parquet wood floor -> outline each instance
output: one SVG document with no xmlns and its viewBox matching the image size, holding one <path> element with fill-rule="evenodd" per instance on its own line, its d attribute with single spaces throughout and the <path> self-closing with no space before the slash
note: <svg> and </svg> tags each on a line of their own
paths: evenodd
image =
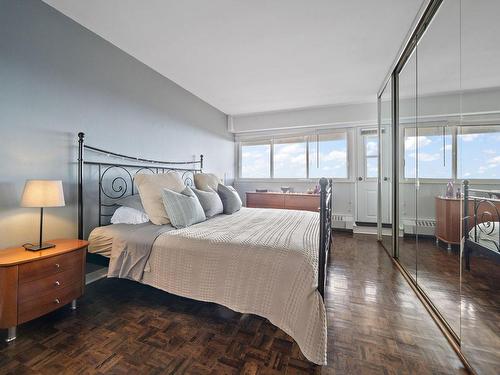
<svg viewBox="0 0 500 375">
<path fill-rule="evenodd" d="M 462 269 L 462 285 L 460 281 L 460 255 L 458 247 L 454 247 L 452 251 L 447 251 L 445 247 L 436 245 L 434 239 L 424 238 L 418 238 L 418 251 L 415 255 L 415 239 L 406 238 L 401 240 L 400 258 L 407 268 L 410 264 L 413 268 L 419 284 L 461 340 L 461 348 L 471 365 L 482 374 L 498 374 L 500 366 L 500 338 L 498 334 L 500 330 L 500 267 L 497 261 L 485 257 L 478 254 L 472 256 L 470 270 Z M 418 264 L 414 261 L 417 254 Z"/>
<path fill-rule="evenodd" d="M 235 313 L 214 304 L 198 302 L 171 295 L 140 284 L 124 280 L 102 280 L 89 285 L 77 311 L 73 313 L 66 308 L 21 326 L 18 339 L 12 345 L 0 344 L 0 374 L 309 374 L 447 374 L 466 373 L 461 363 L 417 298 L 374 237 L 344 234 L 336 234 L 334 250 L 329 269 L 329 282 L 327 294 L 328 332 L 328 366 L 317 367 L 305 359 L 292 339 L 264 319 L 255 316 Z"/>
</svg>

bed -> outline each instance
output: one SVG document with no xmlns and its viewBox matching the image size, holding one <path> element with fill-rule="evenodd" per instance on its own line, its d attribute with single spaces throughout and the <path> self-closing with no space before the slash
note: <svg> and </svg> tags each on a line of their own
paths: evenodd
<svg viewBox="0 0 500 375">
<path fill-rule="evenodd" d="M 468 181 L 464 181 L 464 197 L 463 204 L 464 222 L 463 227 L 464 239 L 463 254 L 465 261 L 465 269 L 471 271 L 471 257 L 477 255 L 492 259 L 494 261 L 500 261 L 500 192 L 497 190 L 482 190 L 470 188 Z"/>
<path fill-rule="evenodd" d="M 89 211 L 84 206 L 84 168 L 93 167 L 98 169 L 98 196 L 90 202 L 98 205 L 98 224 L 90 227 L 89 250 L 90 256 L 109 259 L 108 277 L 127 278 L 178 295 L 202 301 L 218 303 L 238 312 L 262 316 L 294 338 L 306 358 L 320 366 L 326 363 L 327 324 L 324 300 L 327 262 L 332 240 L 331 223 L 332 197 L 332 179 L 320 179 L 320 213 L 291 210 L 244 208 L 231 215 L 218 215 L 205 221 L 183 229 L 176 229 L 169 225 L 142 224 L 138 225 L 117 224 L 103 225 L 115 206 L 113 202 L 127 194 L 134 194 L 134 174 L 139 173 L 168 173 L 173 170 L 181 172 L 186 185 L 193 184 L 193 174 L 200 173 L 203 167 L 203 157 L 196 161 L 172 163 L 132 158 L 93 147 L 84 144 L 84 134 L 79 133 L 79 171 L 78 176 L 79 236 L 84 239 L 84 213 Z M 128 162 L 87 161 L 84 157 L 87 151 L 114 156 Z"/>
</svg>

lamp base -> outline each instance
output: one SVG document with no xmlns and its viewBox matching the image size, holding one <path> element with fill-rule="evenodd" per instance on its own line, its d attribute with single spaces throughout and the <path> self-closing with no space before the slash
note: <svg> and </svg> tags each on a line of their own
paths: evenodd
<svg viewBox="0 0 500 375">
<path fill-rule="evenodd" d="M 26 251 L 38 251 L 46 249 L 55 247 L 56 246 L 55 244 L 47 243 L 43 243 L 40 245 L 36 245 L 24 246 Z"/>
</svg>

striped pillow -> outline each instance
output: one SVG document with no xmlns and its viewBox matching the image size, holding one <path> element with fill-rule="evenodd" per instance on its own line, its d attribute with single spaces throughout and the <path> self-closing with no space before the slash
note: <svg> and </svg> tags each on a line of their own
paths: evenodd
<svg viewBox="0 0 500 375">
<path fill-rule="evenodd" d="M 170 189 L 162 189 L 162 197 L 164 206 L 171 223 L 176 228 L 184 228 L 189 226 L 206 220 L 206 217 L 203 208 L 194 192 L 187 186 L 180 194 Z"/>
</svg>

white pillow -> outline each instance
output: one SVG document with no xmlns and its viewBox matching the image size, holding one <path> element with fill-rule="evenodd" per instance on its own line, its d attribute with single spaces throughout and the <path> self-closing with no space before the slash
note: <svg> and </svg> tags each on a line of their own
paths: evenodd
<svg viewBox="0 0 500 375">
<path fill-rule="evenodd" d="M 146 213 L 129 207 L 121 206 L 114 213 L 110 221 L 113 224 L 140 224 L 149 222 L 149 218 Z"/>
<path fill-rule="evenodd" d="M 197 173 L 195 174 L 194 175 L 194 181 L 196 188 L 200 190 L 207 191 L 209 186 L 212 190 L 217 191 L 218 185 L 218 184 L 222 182 L 215 174 L 209 173 Z"/>
</svg>

